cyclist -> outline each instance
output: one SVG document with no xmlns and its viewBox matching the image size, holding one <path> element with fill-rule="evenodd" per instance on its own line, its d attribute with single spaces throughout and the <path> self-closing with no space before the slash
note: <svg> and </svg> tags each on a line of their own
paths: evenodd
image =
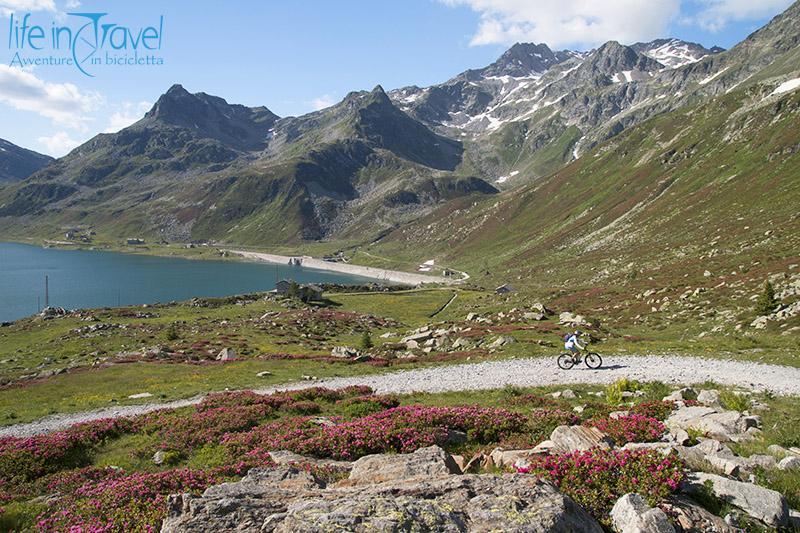
<svg viewBox="0 0 800 533">
<path fill-rule="evenodd" d="M 579 341 L 580 337 L 583 333 L 579 330 L 577 330 L 573 333 L 569 333 L 564 336 L 565 344 L 565 348 L 569 350 L 573 355 L 577 362 L 579 360 L 579 353 L 585 349 L 585 346 L 581 345 Z"/>
</svg>

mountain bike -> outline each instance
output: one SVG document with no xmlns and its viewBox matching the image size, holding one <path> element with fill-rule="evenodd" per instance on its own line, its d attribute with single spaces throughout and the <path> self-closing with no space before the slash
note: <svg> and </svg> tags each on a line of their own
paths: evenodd
<svg viewBox="0 0 800 533">
<path fill-rule="evenodd" d="M 587 367 L 591 369 L 599 369 L 602 365 L 602 358 L 598 353 L 594 352 L 579 353 L 575 354 L 570 352 L 560 354 L 557 360 L 558 365 L 561 369 L 568 370 L 572 368 L 583 360 Z"/>
</svg>

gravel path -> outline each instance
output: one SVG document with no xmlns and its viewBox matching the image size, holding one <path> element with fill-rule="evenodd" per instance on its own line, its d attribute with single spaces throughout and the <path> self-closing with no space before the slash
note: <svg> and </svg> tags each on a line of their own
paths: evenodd
<svg viewBox="0 0 800 533">
<path fill-rule="evenodd" d="M 438 392 L 461 390 L 480 390 L 500 388 L 507 385 L 526 386 L 590 383 L 600 384 L 609 383 L 623 377 L 644 381 L 662 381 L 667 383 L 690 384 L 710 381 L 757 390 L 769 390 L 777 394 L 800 394 L 800 368 L 728 360 L 675 356 L 614 356 L 607 359 L 603 368 L 594 371 L 582 366 L 568 371 L 560 370 L 551 358 L 515 359 L 402 371 L 370 376 L 339 378 L 290 384 L 255 390 L 263 393 L 317 386 L 337 388 L 356 384 L 372 386 L 378 393 Z M 52 415 L 34 422 L 0 428 L 0 436 L 27 436 L 59 430 L 75 423 L 110 417 L 130 416 L 159 409 L 182 407 L 198 403 L 201 397 L 158 404 L 114 407 L 79 413 Z"/>
</svg>

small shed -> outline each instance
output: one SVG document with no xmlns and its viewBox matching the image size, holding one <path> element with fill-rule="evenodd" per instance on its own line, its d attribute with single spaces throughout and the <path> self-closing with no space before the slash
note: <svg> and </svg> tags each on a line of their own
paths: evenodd
<svg viewBox="0 0 800 533">
<path fill-rule="evenodd" d="M 301 291 L 302 292 L 301 296 L 304 301 L 318 301 L 322 300 L 323 289 L 317 285 L 310 284 L 302 286 Z"/>
<path fill-rule="evenodd" d="M 496 288 L 495 291 L 496 294 L 506 294 L 514 292 L 516 292 L 515 288 L 509 284 L 505 284 Z"/>
<path fill-rule="evenodd" d="M 277 282 L 275 288 L 276 294 L 285 296 L 289 294 L 290 289 L 294 282 L 291 280 L 284 279 Z"/>
</svg>

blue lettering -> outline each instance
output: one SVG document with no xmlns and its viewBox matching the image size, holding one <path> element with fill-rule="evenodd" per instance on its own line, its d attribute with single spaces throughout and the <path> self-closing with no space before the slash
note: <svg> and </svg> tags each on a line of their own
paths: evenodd
<svg viewBox="0 0 800 533">
<path fill-rule="evenodd" d="M 37 46 L 34 42 L 34 39 L 41 40 L 45 38 L 45 32 L 42 27 L 37 25 L 38 26 L 32 26 L 28 34 L 28 43 L 31 48 L 36 50 L 40 50 L 44 47 L 41 45 Z"/>
</svg>

